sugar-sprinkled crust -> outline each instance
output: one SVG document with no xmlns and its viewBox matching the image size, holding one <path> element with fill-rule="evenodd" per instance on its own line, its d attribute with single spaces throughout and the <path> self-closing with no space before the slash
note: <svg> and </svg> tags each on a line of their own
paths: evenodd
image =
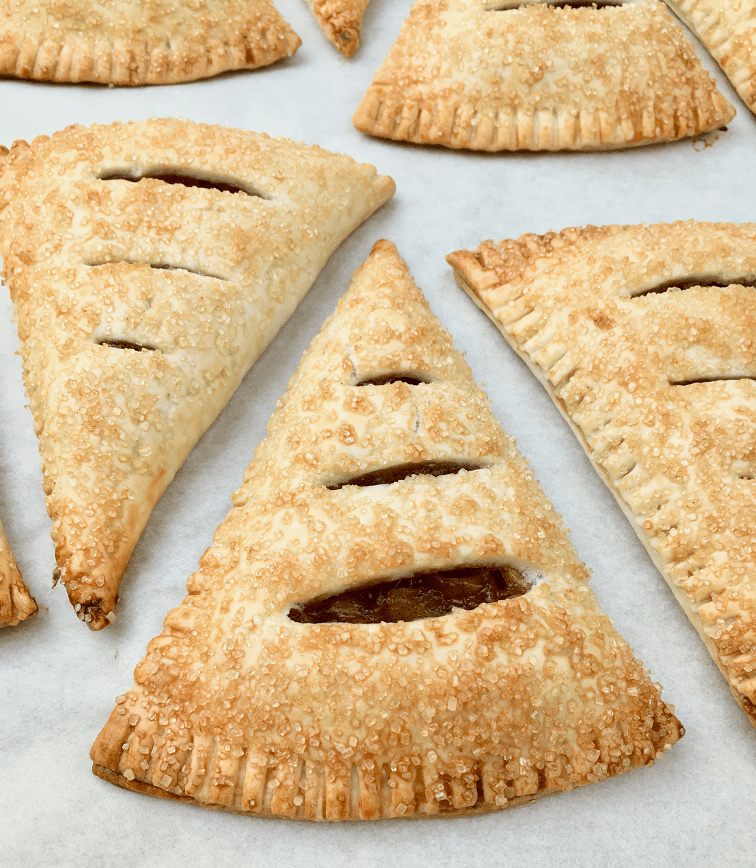
<svg viewBox="0 0 756 868">
<path fill-rule="evenodd" d="M 317 148 L 253 133 L 168 119 L 110 126 L 72 127 L 52 137 L 13 145 L 0 178 L 0 247 L 17 320 L 27 389 L 39 442 L 58 571 L 80 618 L 97 630 L 111 621 L 118 585 L 132 550 L 157 500 L 190 450 L 227 401 L 248 369 L 293 311 L 338 243 L 394 193 L 394 183 L 369 165 Z M 195 178 L 219 184 L 220 188 L 189 186 Z"/>
<path fill-rule="evenodd" d="M 420 0 L 414 6 L 398 38 L 354 115 L 355 126 L 364 133 L 409 142 L 488 151 L 517 150 L 584 150 L 621 148 L 677 139 L 708 131 L 725 124 L 734 116 L 734 108 L 719 94 L 711 77 L 702 68 L 690 41 L 661 1 L 644 0 L 603 8 L 560 8 L 538 2 L 507 10 L 481 0 Z"/>
<path fill-rule="evenodd" d="M 593 464 L 613 493 L 722 671 L 735 697 L 756 726 L 756 344 L 756 224 L 735 225 L 683 222 L 667 225 L 590 227 L 481 245 L 475 252 L 459 251 L 447 257 L 461 286 L 488 315 L 545 386 L 579 438 Z"/>
<path fill-rule="evenodd" d="M 269 425 L 269 437 L 259 447 L 229 514 L 188 584 L 189 595 L 170 615 L 136 671 L 133 690 L 121 697 L 92 750 L 95 774 L 127 788 L 243 813 L 320 820 L 457 815 L 494 810 L 611 776 L 653 761 L 682 735 L 682 728 L 589 590 L 586 570 L 570 546 L 564 529 L 510 438 L 501 431 L 469 369 L 432 313 L 391 243 L 380 241 L 301 362 Z M 528 593 L 439 617 L 376 623 L 299 623 L 287 616 L 293 605 L 422 570 L 497 563 L 517 564 L 532 580 Z M 334 483 L 382 466 L 466 458 L 479 468 L 441 476 L 415 475 L 387 485 L 333 487 Z M 422 380 L 373 383 L 388 374 Z"/>
<path fill-rule="evenodd" d="M 359 46 L 362 20 L 369 0 L 307 0 L 307 4 L 313 13 L 323 33 L 342 55 L 348 58 L 353 56 Z"/>
<path fill-rule="evenodd" d="M 168 84 L 210 77 L 223 72 L 264 66 L 295 53 L 301 42 L 269 0 L 196 0 L 180 3 L 163 0 L 121 0 L 105 4 L 91 0 L 0 0 L 0 73 L 22 78 L 66 82 L 92 82 L 122 85 Z"/>
<path fill-rule="evenodd" d="M 720 65 L 745 103 L 752 111 L 756 113 L 756 0 L 679 0 L 666 0 L 671 9 L 693 30 Z"/>
<path fill-rule="evenodd" d="M 0 627 L 13 626 L 37 613 L 37 606 L 24 583 L 9 544 L 3 527 L 0 522 Z"/>
</svg>

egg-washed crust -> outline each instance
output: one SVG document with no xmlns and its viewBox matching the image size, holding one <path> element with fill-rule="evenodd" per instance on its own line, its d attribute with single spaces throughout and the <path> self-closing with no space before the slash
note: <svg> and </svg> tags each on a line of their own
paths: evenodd
<svg viewBox="0 0 756 868">
<path fill-rule="evenodd" d="M 0 176 L 0 247 L 17 320 L 26 386 L 38 436 L 57 563 L 56 577 L 61 579 L 80 618 L 97 630 L 112 621 L 118 585 L 133 548 L 155 504 L 190 450 L 227 402 L 244 375 L 295 308 L 336 246 L 394 192 L 394 181 L 347 157 L 280 138 L 219 127 L 165 119 L 108 126 L 72 127 L 51 137 L 13 145 Z M 147 176 L 166 172 L 220 183 L 220 189 L 189 186 Z"/>
<path fill-rule="evenodd" d="M 743 100 L 751 111 L 756 113 L 756 0 L 730 0 L 726 3 L 719 0 L 666 0 L 669 6 L 696 34 L 722 68 Z"/>
<path fill-rule="evenodd" d="M 735 111 L 717 90 L 712 77 L 703 69 L 686 34 L 660 0 L 640 0 L 608 8 L 559 8 L 539 2 L 504 11 L 480 0 L 418 0 L 405 22 L 398 38 L 354 115 L 354 125 L 363 132 L 390 139 L 485 151 L 524 150 L 588 150 L 621 148 L 673 140 L 713 130 L 731 120 Z"/>
<path fill-rule="evenodd" d="M 321 29 L 326 37 L 344 57 L 352 57 L 359 46 L 362 20 L 369 0 L 306 0 L 307 4 L 313 13 Z"/>
<path fill-rule="evenodd" d="M 13 626 L 37 613 L 37 606 L 22 579 L 3 527 L 0 522 L 0 627 Z"/>
<path fill-rule="evenodd" d="M 380 241 L 304 357 L 268 426 L 269 436 L 259 447 L 229 514 L 188 584 L 188 597 L 172 612 L 136 670 L 134 689 L 120 698 L 91 752 L 95 773 L 125 787 L 245 813 L 318 820 L 451 815 L 495 810 L 648 765 L 682 736 L 681 726 L 595 599 L 562 525 L 510 438 L 502 432 L 465 362 L 431 312 L 391 242 Z M 520 567 L 533 582 L 526 594 L 437 617 L 377 623 L 301 623 L 286 617 L 291 606 L 421 570 L 504 563 Z M 478 467 L 442 476 L 415 475 L 390 484 L 334 487 L 358 474 L 410 462 L 463 460 Z M 416 378 L 422 382 L 365 383 L 387 375 Z"/>
<path fill-rule="evenodd" d="M 269 0 L 197 0 L 181 3 L 158 0 L 121 0 L 117 3 L 103 3 L 92 0 L 0 0 L 0 74 L 27 79 L 63 82 L 91 82 L 120 85 L 170 84 L 210 77 L 223 72 L 265 66 L 295 53 L 301 42 Z"/>
<path fill-rule="evenodd" d="M 546 388 L 580 440 L 597 471 L 609 486 L 725 677 L 738 702 L 756 726 L 756 454 L 756 224 L 716 224 L 681 222 L 667 225 L 590 227 L 481 245 L 474 251 L 458 251 L 447 258 L 460 285 L 492 320 Z"/>
</svg>

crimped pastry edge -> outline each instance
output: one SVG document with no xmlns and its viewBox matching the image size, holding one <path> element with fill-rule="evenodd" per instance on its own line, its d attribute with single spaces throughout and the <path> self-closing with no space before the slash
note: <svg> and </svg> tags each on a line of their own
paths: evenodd
<svg viewBox="0 0 756 868">
<path fill-rule="evenodd" d="M 729 123 L 735 115 L 735 109 L 718 92 L 712 95 L 707 121 L 702 128 L 688 128 L 683 110 L 678 111 L 669 130 L 663 134 L 646 136 L 641 125 L 634 129 L 632 138 L 604 134 L 606 115 L 601 111 L 579 113 L 557 108 L 545 108 L 523 112 L 498 110 L 496 120 L 492 123 L 485 112 L 474 112 L 467 127 L 454 124 L 461 107 L 447 104 L 440 100 L 425 102 L 422 107 L 412 106 L 397 98 L 383 98 L 378 87 L 372 84 L 353 117 L 354 126 L 361 132 L 372 136 L 421 145 L 435 145 L 453 149 L 491 152 L 516 151 L 597 151 L 618 150 L 677 141 L 683 138 L 706 134 Z M 621 121 L 615 121 L 617 130 L 622 126 Z M 521 128 L 527 129 L 527 135 L 521 135 Z"/>
<path fill-rule="evenodd" d="M 85 40 L 70 34 L 59 43 L 48 39 L 42 42 L 34 36 L 19 32 L 16 39 L 8 38 L 0 55 L 0 74 L 25 79 L 63 83 L 89 83 L 131 86 L 173 84 L 208 78 L 227 72 L 264 67 L 293 55 L 301 44 L 301 39 L 282 18 L 280 46 L 276 49 L 258 44 L 224 45 L 223 49 L 213 53 L 188 57 L 176 48 L 162 53 L 158 56 L 148 50 L 147 42 L 140 45 L 118 40 L 107 43 L 107 53 L 102 51 L 103 44 L 95 39 Z M 193 62 L 198 65 L 194 70 L 183 74 L 176 70 Z M 242 48 L 245 56 L 233 58 Z"/>
<path fill-rule="evenodd" d="M 130 781 L 122 775 L 93 761 L 92 771 L 95 776 L 120 788 L 145 795 L 154 796 L 170 801 L 190 804 L 207 809 L 248 816 L 254 816 L 266 819 L 291 819 L 302 822 L 313 822 L 304 817 L 283 817 L 268 810 L 256 812 L 242 810 L 235 807 L 201 802 L 189 796 L 171 793 L 151 784 L 136 780 Z M 534 794 L 521 796 L 510 799 L 505 808 L 487 803 L 468 808 L 433 814 L 420 812 L 399 818 L 386 816 L 371 818 L 375 820 L 410 819 L 443 819 L 468 817 L 493 813 L 511 807 L 532 802 L 543 796 L 559 794 L 560 790 L 545 790 Z M 360 817 L 349 817 L 346 822 L 365 822 Z M 331 820 L 321 818 L 315 822 L 345 822 L 342 820 Z"/>
</svg>

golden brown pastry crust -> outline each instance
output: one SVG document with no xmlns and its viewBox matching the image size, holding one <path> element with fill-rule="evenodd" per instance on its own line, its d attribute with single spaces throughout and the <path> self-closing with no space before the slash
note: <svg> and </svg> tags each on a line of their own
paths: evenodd
<svg viewBox="0 0 756 868">
<path fill-rule="evenodd" d="M 307 0 L 307 4 L 310 8 L 324 34 L 343 56 L 348 58 L 354 55 L 360 43 L 361 23 L 369 0 Z"/>
<path fill-rule="evenodd" d="M 693 30 L 720 65 L 749 109 L 756 113 L 756 0 L 679 0 L 665 0 L 668 4 L 685 23 Z"/>
<path fill-rule="evenodd" d="M 24 583 L 9 544 L 3 527 L 0 522 L 0 627 L 13 626 L 37 613 L 37 606 Z"/>
<path fill-rule="evenodd" d="M 248 369 L 290 315 L 338 243 L 393 194 L 394 181 L 345 156 L 265 135 L 169 119 L 91 128 L 74 127 L 31 145 L 16 143 L 6 159 L 0 183 L 1 250 L 17 319 L 27 389 L 39 442 L 59 574 L 80 617 L 96 630 L 111 621 L 118 585 L 133 548 L 157 500 L 192 447 L 225 404 Z M 169 183 L 155 177 L 127 180 L 166 172 L 183 173 L 224 183 L 239 192 Z"/>
<path fill-rule="evenodd" d="M 719 94 L 711 77 L 702 69 L 691 42 L 660 1 L 644 0 L 604 9 L 562 8 L 536 3 L 504 11 L 480 0 L 418 0 L 354 116 L 355 127 L 368 134 L 410 142 L 489 151 L 514 150 L 582 150 L 619 148 L 672 140 L 705 132 L 729 122 L 735 109 Z"/>
<path fill-rule="evenodd" d="M 294 53 L 302 42 L 268 0 L 195 0 L 191 3 L 175 3 L 164 0 L 120 0 L 116 3 L 75 0 L 0 0 L 0 73 L 23 78 L 63 82 L 92 82 L 122 85 L 169 84 L 209 77 L 223 72 L 265 66 Z"/>
<path fill-rule="evenodd" d="M 166 618 L 163 633 L 151 642 L 129 693 L 121 697 L 92 749 L 95 773 L 126 788 L 245 813 L 319 820 L 452 815 L 494 810 L 598 780 L 650 763 L 681 736 L 681 726 L 594 598 L 564 529 L 510 438 L 501 431 L 469 369 L 428 307 L 392 244 L 380 241 L 300 363 L 227 515 L 188 585 L 189 595 Z M 533 582 L 527 594 L 438 617 L 376 623 L 300 623 L 286 616 L 297 604 L 423 570 L 496 563 L 518 565 Z M 437 477 L 416 475 L 388 485 L 333 487 L 377 467 L 464 458 L 480 468 Z M 421 383 L 362 383 L 388 374 L 419 379 Z"/>
<path fill-rule="evenodd" d="M 754 529 L 756 525 L 756 261 L 756 224 L 714 224 L 683 222 L 668 225 L 588 227 L 498 243 L 484 242 L 475 252 L 459 251 L 447 257 L 461 286 L 488 315 L 545 386 L 579 438 L 596 469 L 609 486 L 724 675 L 736 699 L 756 726 L 756 609 Z"/>
</svg>

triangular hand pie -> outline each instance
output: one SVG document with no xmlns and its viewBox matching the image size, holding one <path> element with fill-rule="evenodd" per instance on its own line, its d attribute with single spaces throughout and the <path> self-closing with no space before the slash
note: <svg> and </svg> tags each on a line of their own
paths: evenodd
<svg viewBox="0 0 756 868">
<path fill-rule="evenodd" d="M 307 0 L 307 4 L 313 13 L 321 29 L 330 42 L 336 47 L 343 56 L 350 57 L 355 53 L 360 43 L 360 33 L 362 20 L 369 0 Z"/>
<path fill-rule="evenodd" d="M 39 442 L 58 570 L 79 617 L 96 630 L 110 622 L 121 574 L 155 504 L 192 447 L 230 398 L 242 377 L 291 314 L 336 246 L 394 192 L 394 182 L 346 156 L 264 135 L 173 120 L 73 128 L 46 139 L 13 145 L 0 180 L 0 246 L 17 319 L 27 388 Z"/>
<path fill-rule="evenodd" d="M 665 0 L 668 4 L 696 34 L 719 64 L 751 111 L 756 112 L 756 0 L 743 0 L 723 2 L 719 0 Z"/>
<path fill-rule="evenodd" d="M 0 628 L 8 626 L 14 626 L 33 615 L 37 610 L 37 606 L 24 583 L 9 544 L 3 527 L 0 522 Z"/>
<path fill-rule="evenodd" d="M 581 150 L 621 148 L 678 139 L 708 131 L 729 122 L 735 111 L 717 90 L 712 78 L 703 69 L 686 34 L 659 0 L 576 6 L 539 2 L 522 4 L 474 0 L 418 0 L 354 116 L 355 126 L 364 133 L 409 142 L 488 151 L 519 150 Z"/>
<path fill-rule="evenodd" d="M 234 499 L 235 505 L 188 583 L 189 596 L 171 613 L 135 673 L 135 685 L 118 703 L 92 749 L 95 774 L 129 789 L 241 812 L 322 820 L 464 814 L 495 810 L 648 765 L 681 737 L 681 726 L 598 604 L 557 516 L 508 436 L 501 431 L 464 361 L 430 310 L 391 243 L 380 241 L 302 360 Z"/>
<path fill-rule="evenodd" d="M 519 241 L 485 242 L 475 252 L 459 251 L 447 257 L 463 290 L 487 313 L 546 388 L 580 440 L 595 467 L 615 496 L 723 673 L 736 699 L 756 726 L 756 354 L 756 225 L 680 223 L 670 225 L 589 227 L 544 236 L 524 235 Z"/>
<path fill-rule="evenodd" d="M 79 0 L 0 0 L 0 73 L 21 78 L 65 82 L 93 82 L 122 85 L 168 84 L 210 77 L 223 72 L 265 66 L 294 53 L 301 42 L 269 0 L 195 0 L 175 3 L 167 0 L 121 0 L 109 3 Z"/>
</svg>

